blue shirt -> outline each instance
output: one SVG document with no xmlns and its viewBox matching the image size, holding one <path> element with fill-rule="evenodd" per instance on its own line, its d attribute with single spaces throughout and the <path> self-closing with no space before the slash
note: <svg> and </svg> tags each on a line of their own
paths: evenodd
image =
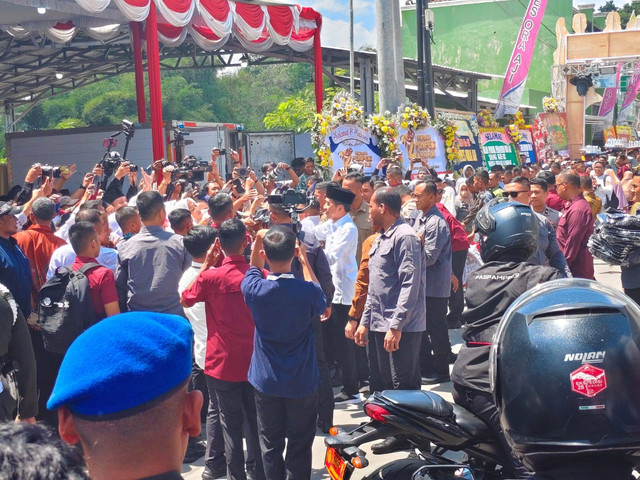
<svg viewBox="0 0 640 480">
<path fill-rule="evenodd" d="M 427 297 L 446 298 L 450 296 L 451 287 L 450 282 L 452 273 L 451 258 L 452 252 L 449 228 L 442 214 L 435 204 L 429 211 L 420 214 L 413 227 L 421 238 L 426 260 L 425 283 Z"/>
<path fill-rule="evenodd" d="M 21 310 L 25 318 L 28 318 L 31 312 L 31 301 L 32 281 L 30 264 L 28 259 L 13 237 L 8 238 L 10 239 L 0 238 L 0 283 L 4 284 L 10 291 Z"/>
<path fill-rule="evenodd" d="M 289 398 L 304 397 L 314 392 L 320 384 L 320 377 L 316 359 L 315 342 L 312 325 L 312 318 L 323 313 L 326 308 L 325 297 L 319 285 L 297 279 L 290 274 L 271 274 L 266 280 L 261 270 L 253 266 L 248 271 L 241 285 L 241 289 L 255 322 L 254 348 L 249 369 L 248 380 L 258 391 L 267 395 Z"/>
</svg>

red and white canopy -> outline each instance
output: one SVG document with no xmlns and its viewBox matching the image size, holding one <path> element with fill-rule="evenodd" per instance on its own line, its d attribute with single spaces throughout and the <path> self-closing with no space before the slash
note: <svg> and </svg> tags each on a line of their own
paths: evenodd
<svg viewBox="0 0 640 480">
<path fill-rule="evenodd" d="M 315 37 L 320 35 L 321 15 L 311 8 L 292 5 L 265 3 L 250 3 L 234 0 L 74 0 L 82 9 L 94 15 L 106 12 L 112 2 L 128 21 L 142 22 L 148 17 L 151 1 L 156 5 L 159 40 L 166 46 L 177 46 L 183 42 L 187 34 L 191 35 L 195 43 L 205 50 L 214 50 L 223 46 L 232 35 L 250 52 L 264 52 L 274 45 L 287 46 L 299 52 L 310 50 L 313 46 Z M 34 32 L 43 33 L 54 42 L 65 43 L 71 40 L 80 29 L 90 37 L 100 41 L 106 41 L 116 36 L 121 28 L 119 23 L 105 19 L 72 16 L 67 22 L 30 22 L 19 25 L 2 25 L 0 19 L 0 28 L 17 37 L 25 37 Z M 11 3 L 26 5 L 30 0 L 7 0 Z"/>
</svg>

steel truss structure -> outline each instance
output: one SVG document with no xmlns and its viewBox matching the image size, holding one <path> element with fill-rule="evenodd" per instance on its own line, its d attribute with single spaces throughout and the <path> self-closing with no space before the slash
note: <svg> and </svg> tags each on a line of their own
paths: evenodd
<svg viewBox="0 0 640 480">
<path fill-rule="evenodd" d="M 53 42 L 45 36 L 18 39 L 4 31 L 0 31 L 0 98 L 4 103 L 6 115 L 6 131 L 11 130 L 20 119 L 42 99 L 67 92 L 74 89 L 128 72 L 133 72 L 133 54 L 129 27 L 124 24 L 118 36 L 106 42 L 99 42 L 80 33 L 67 44 L 61 45 Z M 313 52 L 296 52 L 286 47 L 274 47 L 262 54 L 249 53 L 235 40 L 231 39 L 222 49 L 212 52 L 203 50 L 189 40 L 177 47 L 165 47 L 161 45 L 160 52 L 161 69 L 171 70 L 236 67 L 246 63 L 250 65 L 266 65 L 301 62 L 313 64 Z M 441 95 L 462 110 L 477 111 L 478 81 L 490 79 L 496 76 L 433 65 L 434 83 Z M 375 52 L 357 51 L 356 56 L 356 78 L 360 88 L 360 99 L 366 112 L 374 112 L 374 92 L 376 88 L 377 60 Z M 340 71 L 349 68 L 349 53 L 347 49 L 323 48 L 323 71 L 335 84 L 348 89 L 348 79 Z M 415 60 L 405 58 L 404 65 L 407 96 L 414 101 L 417 94 L 417 64 Z M 15 108 L 24 107 L 19 115 L 15 115 Z"/>
</svg>

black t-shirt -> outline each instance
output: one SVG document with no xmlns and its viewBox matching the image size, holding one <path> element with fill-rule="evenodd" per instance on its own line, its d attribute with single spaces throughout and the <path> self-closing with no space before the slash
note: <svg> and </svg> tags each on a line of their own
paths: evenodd
<svg viewBox="0 0 640 480">
<path fill-rule="evenodd" d="M 540 283 L 565 277 L 560 271 L 552 267 L 540 266 L 519 262 L 488 262 L 469 275 L 465 296 L 467 307 L 462 316 L 463 322 L 467 324 L 463 333 L 464 344 L 461 348 L 450 378 L 456 383 L 477 390 L 490 392 L 490 385 L 488 372 L 490 347 L 499 322 L 505 312 L 518 297 Z"/>
</svg>

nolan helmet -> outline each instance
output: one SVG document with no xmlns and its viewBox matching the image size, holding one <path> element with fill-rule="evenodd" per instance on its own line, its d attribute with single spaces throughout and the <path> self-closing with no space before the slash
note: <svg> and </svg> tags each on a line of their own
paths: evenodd
<svg viewBox="0 0 640 480">
<path fill-rule="evenodd" d="M 503 198 L 492 200 L 481 209 L 476 216 L 475 223 L 476 232 L 480 234 L 480 249 L 481 257 L 484 262 L 497 261 L 526 261 L 536 253 L 538 246 L 538 225 L 536 215 L 528 205 L 509 201 Z"/>
<path fill-rule="evenodd" d="M 518 298 L 507 311 L 500 322 L 492 347 L 490 359 L 490 378 L 503 432 L 514 453 L 532 470 L 543 471 L 558 465 L 609 457 L 618 458 L 620 463 L 640 463 L 640 404 L 640 309 L 629 297 L 618 291 L 590 280 L 576 279 L 562 279 L 541 284 Z"/>
</svg>

